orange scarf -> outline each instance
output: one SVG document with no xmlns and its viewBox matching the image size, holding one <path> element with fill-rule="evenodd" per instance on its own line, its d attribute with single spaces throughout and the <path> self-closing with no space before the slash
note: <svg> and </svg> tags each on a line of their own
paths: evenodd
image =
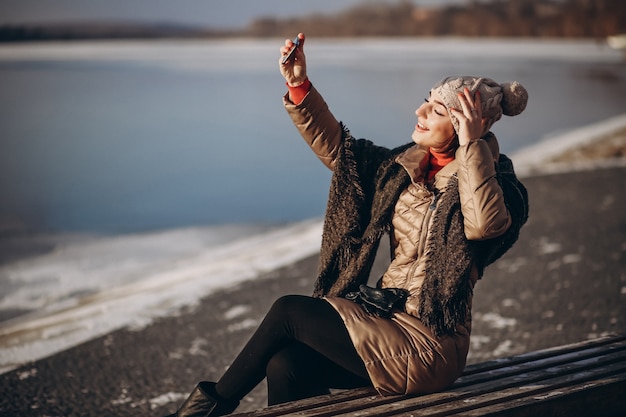
<svg viewBox="0 0 626 417">
<path fill-rule="evenodd" d="M 432 182 L 435 176 L 442 168 L 455 159 L 453 154 L 452 156 L 446 153 L 441 153 L 433 151 L 431 147 L 429 150 L 429 167 L 427 177 L 428 182 Z"/>
</svg>

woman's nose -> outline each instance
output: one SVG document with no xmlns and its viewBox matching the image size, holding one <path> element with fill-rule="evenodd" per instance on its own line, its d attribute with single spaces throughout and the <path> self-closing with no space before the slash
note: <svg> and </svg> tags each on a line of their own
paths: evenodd
<svg viewBox="0 0 626 417">
<path fill-rule="evenodd" d="M 420 105 L 415 111 L 415 115 L 419 117 L 422 117 L 424 113 L 423 106 L 424 108 L 424 105 Z"/>
</svg>

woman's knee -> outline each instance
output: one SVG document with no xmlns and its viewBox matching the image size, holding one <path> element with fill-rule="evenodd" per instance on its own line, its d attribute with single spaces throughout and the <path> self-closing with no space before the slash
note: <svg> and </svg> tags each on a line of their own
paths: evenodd
<svg viewBox="0 0 626 417">
<path fill-rule="evenodd" d="M 299 295 L 285 295 L 277 299 L 273 304 L 268 313 L 268 316 L 275 316 L 285 318 L 291 317 L 296 312 L 303 308 L 303 304 L 312 297 L 310 297 Z"/>
<path fill-rule="evenodd" d="M 271 308 L 272 310 L 276 309 L 283 310 L 288 310 L 299 303 L 297 302 L 306 296 L 298 295 L 284 295 L 275 300 Z"/>
</svg>

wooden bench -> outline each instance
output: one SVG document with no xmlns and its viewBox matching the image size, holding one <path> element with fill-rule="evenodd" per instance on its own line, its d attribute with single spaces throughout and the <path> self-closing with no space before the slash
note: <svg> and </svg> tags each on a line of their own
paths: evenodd
<svg viewBox="0 0 626 417">
<path fill-rule="evenodd" d="M 443 392 L 417 396 L 380 396 L 372 389 L 346 390 L 331 394 L 274 406 L 252 412 L 235 414 L 240 417 L 303 416 L 493 416 L 626 416 L 626 335 L 614 335 L 583 342 L 519 355 L 467 366 L 465 371 L 452 387 Z"/>
</svg>

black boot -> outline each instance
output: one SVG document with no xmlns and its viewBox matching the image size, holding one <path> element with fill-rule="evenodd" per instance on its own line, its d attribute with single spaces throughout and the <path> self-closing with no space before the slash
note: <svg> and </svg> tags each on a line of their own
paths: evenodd
<svg viewBox="0 0 626 417">
<path fill-rule="evenodd" d="M 239 406 L 239 401 L 231 401 L 222 399 L 217 395 L 214 382 L 201 381 L 191 393 L 184 403 L 180 407 L 175 414 L 171 415 L 167 417 L 212 417 L 223 416 L 231 413 Z"/>
</svg>

